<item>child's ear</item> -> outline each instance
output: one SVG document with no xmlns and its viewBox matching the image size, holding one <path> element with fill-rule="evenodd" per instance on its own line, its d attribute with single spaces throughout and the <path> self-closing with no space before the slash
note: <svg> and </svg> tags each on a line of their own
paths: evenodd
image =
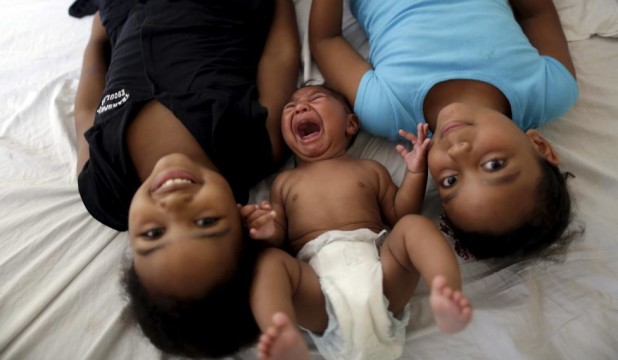
<svg viewBox="0 0 618 360">
<path fill-rule="evenodd" d="M 347 119 L 346 132 L 347 135 L 352 135 L 356 134 L 359 130 L 360 129 L 359 120 L 357 116 L 357 115 L 352 113 L 347 115 Z"/>
<path fill-rule="evenodd" d="M 558 166 L 560 162 L 559 156 L 555 151 L 549 141 L 540 135 L 537 130 L 532 129 L 525 132 L 531 141 L 537 153 L 542 157 L 553 165 Z"/>
</svg>

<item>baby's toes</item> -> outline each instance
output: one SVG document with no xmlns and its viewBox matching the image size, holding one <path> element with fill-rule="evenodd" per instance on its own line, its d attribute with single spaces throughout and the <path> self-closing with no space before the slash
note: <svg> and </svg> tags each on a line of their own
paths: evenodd
<svg viewBox="0 0 618 360">
<path fill-rule="evenodd" d="M 463 297 L 463 295 L 460 291 L 454 290 L 456 291 L 453 291 L 452 297 L 451 297 L 453 301 L 458 303 Z"/>
<path fill-rule="evenodd" d="M 443 276 L 439 275 L 435 277 L 432 282 L 432 288 L 437 290 L 440 291 L 446 286 L 446 278 Z"/>
<path fill-rule="evenodd" d="M 454 292 L 453 291 L 450 287 L 444 287 L 441 292 L 443 296 L 447 298 L 452 299 L 452 297 Z"/>
<path fill-rule="evenodd" d="M 459 305 L 463 308 L 470 307 L 470 303 L 468 299 L 464 297 L 462 297 L 459 301 Z"/>
</svg>

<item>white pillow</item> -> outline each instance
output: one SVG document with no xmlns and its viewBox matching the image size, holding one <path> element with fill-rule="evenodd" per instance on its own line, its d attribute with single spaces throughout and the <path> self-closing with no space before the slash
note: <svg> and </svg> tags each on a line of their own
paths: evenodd
<svg viewBox="0 0 618 360">
<path fill-rule="evenodd" d="M 618 0 L 553 0 L 559 14 L 566 37 L 568 41 L 573 41 L 587 39 L 595 35 L 605 37 L 618 37 Z"/>
</svg>

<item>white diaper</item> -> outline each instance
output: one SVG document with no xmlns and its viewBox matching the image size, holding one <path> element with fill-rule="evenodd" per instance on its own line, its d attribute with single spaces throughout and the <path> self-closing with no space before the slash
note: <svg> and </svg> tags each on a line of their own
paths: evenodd
<svg viewBox="0 0 618 360">
<path fill-rule="evenodd" d="M 322 290 L 325 295 L 329 319 L 327 329 L 321 334 L 309 333 L 320 353 L 327 359 L 375 359 L 386 360 L 399 358 L 403 351 L 405 336 L 405 328 L 409 319 L 409 310 L 408 305 L 396 319 L 388 310 L 388 301 L 383 294 L 383 273 L 379 255 L 379 247 L 384 238 L 385 230 L 379 235 L 368 229 L 361 229 L 352 231 L 330 231 L 307 243 L 298 254 L 298 258 L 309 263 L 319 276 Z"/>
</svg>

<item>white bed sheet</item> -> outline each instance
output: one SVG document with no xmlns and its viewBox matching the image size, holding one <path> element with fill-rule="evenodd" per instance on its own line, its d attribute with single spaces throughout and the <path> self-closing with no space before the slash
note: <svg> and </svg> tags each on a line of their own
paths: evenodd
<svg viewBox="0 0 618 360">
<path fill-rule="evenodd" d="M 83 50 L 90 30 L 91 18 L 77 20 L 66 15 L 70 1 L 26 0 L 1 2 L 0 30 L 0 359 L 146 359 L 167 358 L 156 351 L 126 319 L 126 308 L 118 282 L 119 269 L 127 253 L 127 237 L 100 224 L 89 216 L 79 198 L 74 170 L 76 160 L 73 105 Z M 422 288 L 412 301 L 413 312 L 404 358 L 433 359 L 618 359 L 618 165 L 618 39 L 597 37 L 608 36 L 618 5 L 615 0 L 590 2 L 576 10 L 577 1 L 555 0 L 565 22 L 582 95 L 573 109 L 560 119 L 540 131 L 554 143 L 563 161 L 563 168 L 577 174 L 571 184 L 580 221 L 587 226 L 583 239 L 573 245 L 563 263 L 536 262 L 523 264 L 462 262 L 466 293 L 475 305 L 475 317 L 470 327 L 458 335 L 443 335 L 433 326 L 425 292 Z M 354 155 L 379 159 L 400 179 L 403 167 L 391 143 L 362 134 L 352 149 Z M 355 45 L 366 48 L 363 35 L 350 17 L 344 26 Z M 425 213 L 435 219 L 439 211 L 435 189 L 429 185 Z M 296 0 L 301 30 L 305 29 L 310 0 Z M 320 79 L 306 52 L 304 78 Z M 256 187 L 256 198 L 265 197 L 264 187 Z M 254 354 L 249 351 L 236 357 L 252 360 Z"/>
</svg>

